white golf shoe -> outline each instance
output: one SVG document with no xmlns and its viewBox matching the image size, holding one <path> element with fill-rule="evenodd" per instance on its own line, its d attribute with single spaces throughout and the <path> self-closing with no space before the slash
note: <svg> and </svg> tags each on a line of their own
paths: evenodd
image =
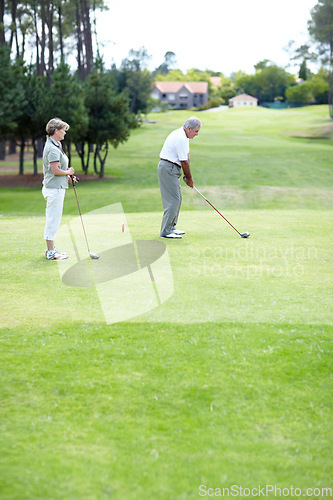
<svg viewBox="0 0 333 500">
<path fill-rule="evenodd" d="M 68 258 L 68 255 L 65 253 L 61 252 L 55 248 L 53 250 L 47 251 L 46 252 L 46 259 L 49 260 L 64 260 Z"/>
<path fill-rule="evenodd" d="M 185 233 L 185 231 L 176 229 L 175 227 L 173 230 L 174 235 L 175 234 L 178 235 L 184 235 Z"/>
<path fill-rule="evenodd" d="M 173 232 L 174 233 L 166 234 L 168 235 L 164 235 L 160 236 L 163 238 L 172 239 L 180 239 L 183 237 L 179 235 Z"/>
</svg>

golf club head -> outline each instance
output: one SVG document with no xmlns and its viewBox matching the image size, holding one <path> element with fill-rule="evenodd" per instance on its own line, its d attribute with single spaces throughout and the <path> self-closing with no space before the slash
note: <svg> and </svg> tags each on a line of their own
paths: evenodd
<svg viewBox="0 0 333 500">
<path fill-rule="evenodd" d="M 89 254 L 90 258 L 95 260 L 98 259 L 99 259 L 99 255 L 91 252 L 89 252 Z"/>
<path fill-rule="evenodd" d="M 240 236 L 243 238 L 247 238 L 251 235 L 250 234 L 249 232 L 243 232 L 245 233 L 241 233 Z"/>
</svg>

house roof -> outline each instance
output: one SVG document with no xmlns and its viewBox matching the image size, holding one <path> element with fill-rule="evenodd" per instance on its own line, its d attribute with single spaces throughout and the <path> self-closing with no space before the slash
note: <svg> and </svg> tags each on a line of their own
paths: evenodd
<svg viewBox="0 0 333 500">
<path fill-rule="evenodd" d="M 221 77 L 219 76 L 214 76 L 210 77 L 210 78 L 212 85 L 213 88 L 216 89 L 221 85 Z"/>
<path fill-rule="evenodd" d="M 258 99 L 254 97 L 244 93 L 242 94 L 241 94 L 229 99 L 229 101 L 240 100 L 251 100 L 258 101 Z"/>
<path fill-rule="evenodd" d="M 199 94 L 205 94 L 208 90 L 208 82 L 195 82 L 173 81 L 155 81 L 153 86 L 163 93 L 177 93 L 181 88 L 185 87 L 189 92 Z"/>
</svg>

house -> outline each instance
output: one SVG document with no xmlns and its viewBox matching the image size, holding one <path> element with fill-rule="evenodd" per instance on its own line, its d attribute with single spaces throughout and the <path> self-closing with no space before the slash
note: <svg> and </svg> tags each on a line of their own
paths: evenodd
<svg viewBox="0 0 333 500">
<path fill-rule="evenodd" d="M 258 99 L 254 97 L 244 93 L 229 99 L 229 107 L 240 107 L 253 106 L 257 106 L 258 104 Z"/>
<path fill-rule="evenodd" d="M 208 102 L 208 82 L 193 82 L 171 81 L 155 81 L 153 85 L 152 97 L 162 103 L 168 104 L 170 108 L 179 109 L 187 109 L 200 106 Z"/>
</svg>

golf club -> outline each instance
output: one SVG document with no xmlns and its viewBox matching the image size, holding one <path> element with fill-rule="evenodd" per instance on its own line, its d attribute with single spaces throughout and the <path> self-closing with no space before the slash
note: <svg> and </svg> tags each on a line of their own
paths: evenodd
<svg viewBox="0 0 333 500">
<path fill-rule="evenodd" d="M 240 233 L 219 211 L 213 205 L 195 186 L 193 186 L 194 188 L 203 199 L 220 215 L 242 238 L 247 238 L 251 235 L 250 234 L 249 232 Z"/>
<path fill-rule="evenodd" d="M 85 229 L 81 212 L 78 199 L 76 190 L 75 185 L 74 177 L 72 175 L 71 177 L 73 186 L 76 199 L 79 212 L 81 220 L 81 222 L 84 234 L 87 247 L 89 255 L 91 259 L 99 259 L 99 255 L 90 251 L 87 238 Z"/>
</svg>

